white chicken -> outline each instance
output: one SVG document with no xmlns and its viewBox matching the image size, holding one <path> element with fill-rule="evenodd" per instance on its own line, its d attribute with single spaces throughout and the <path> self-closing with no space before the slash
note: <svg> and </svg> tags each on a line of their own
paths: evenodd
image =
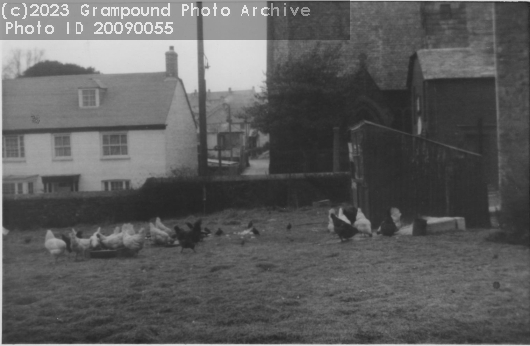
<svg viewBox="0 0 530 346">
<path fill-rule="evenodd" d="M 371 223 L 365 216 L 362 212 L 360 208 L 358 208 L 357 211 L 356 221 L 354 222 L 353 226 L 357 229 L 362 233 L 372 237 L 372 232 Z"/>
<path fill-rule="evenodd" d="M 129 224 L 124 224 L 121 229 L 122 233 L 127 233 L 131 235 L 134 235 L 135 233 L 134 226 L 132 224 L 128 223 Z"/>
<path fill-rule="evenodd" d="M 45 240 L 45 244 L 44 244 L 46 248 L 54 258 L 56 263 L 59 257 L 65 255 L 66 249 L 67 248 L 66 244 L 63 240 L 55 238 L 55 237 L 51 230 L 48 230 L 46 234 Z"/>
<path fill-rule="evenodd" d="M 155 221 L 155 226 L 156 228 L 165 232 L 172 238 L 176 238 L 176 231 L 165 226 L 161 221 L 159 217 L 157 217 Z"/>
<path fill-rule="evenodd" d="M 78 255 L 82 253 L 83 260 L 84 258 L 85 260 L 87 251 L 89 251 L 91 246 L 91 239 L 86 239 L 78 238 L 74 229 L 72 229 L 72 233 L 69 234 L 71 241 L 71 246 L 72 250 L 76 253 L 74 260 L 74 261 L 77 260 Z"/>
<path fill-rule="evenodd" d="M 127 233 L 123 231 L 119 233 L 114 233 L 108 236 L 106 236 L 100 233 L 100 230 L 98 230 L 97 235 L 98 238 L 101 242 L 105 248 L 112 249 L 118 249 L 123 247 L 123 240 L 124 234 Z"/>
<path fill-rule="evenodd" d="M 392 207 L 390 210 L 392 220 L 398 229 L 402 226 L 401 221 L 401 215 L 402 215 L 399 209 L 395 207 Z"/>
<path fill-rule="evenodd" d="M 123 234 L 123 244 L 128 251 L 132 253 L 137 255 L 138 253 L 143 247 L 145 241 L 145 237 L 146 231 L 143 227 L 142 229 L 140 229 L 139 233 L 131 235 L 129 232 L 122 232 Z"/>
<path fill-rule="evenodd" d="M 6 237 L 9 233 L 10 231 L 7 229 L 3 227 L 3 236 Z"/>
<path fill-rule="evenodd" d="M 151 240 L 154 245 L 165 245 L 172 244 L 174 240 L 169 236 L 169 234 L 161 230 L 156 227 L 151 223 L 150 222 L 149 227 L 151 238 Z"/>
<path fill-rule="evenodd" d="M 97 228 L 99 229 L 95 232 L 93 234 L 89 239 L 90 241 L 90 249 L 97 249 L 101 247 L 101 244 L 99 239 L 97 235 L 100 233 L 101 228 Z"/>
</svg>

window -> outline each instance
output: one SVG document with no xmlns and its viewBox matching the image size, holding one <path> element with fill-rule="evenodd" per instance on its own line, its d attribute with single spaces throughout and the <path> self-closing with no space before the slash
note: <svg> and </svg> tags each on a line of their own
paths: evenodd
<svg viewBox="0 0 530 346">
<path fill-rule="evenodd" d="M 3 194 L 8 195 L 14 195 L 15 193 L 15 184 L 13 183 L 3 183 Z"/>
<path fill-rule="evenodd" d="M 103 187 L 104 191 L 126 190 L 130 189 L 130 181 L 126 180 L 113 180 L 109 181 L 103 181 Z"/>
<path fill-rule="evenodd" d="M 98 89 L 79 89 L 79 99 L 80 107 L 83 108 L 91 108 L 98 107 L 99 105 L 99 94 Z"/>
<path fill-rule="evenodd" d="M 69 134 L 67 135 L 54 135 L 54 154 L 56 158 L 60 158 L 71 157 L 71 145 L 70 136 Z"/>
<path fill-rule="evenodd" d="M 24 136 L 3 136 L 3 158 L 11 159 L 18 158 L 25 158 L 24 141 Z"/>
<path fill-rule="evenodd" d="M 25 181 L 18 182 L 14 181 L 16 182 L 3 183 L 3 194 L 6 195 L 19 195 L 27 193 L 28 194 L 33 194 L 34 192 L 34 187 L 33 182 L 23 182 Z"/>
<path fill-rule="evenodd" d="M 128 156 L 127 133 L 112 133 L 110 134 L 102 134 L 103 156 Z"/>
</svg>

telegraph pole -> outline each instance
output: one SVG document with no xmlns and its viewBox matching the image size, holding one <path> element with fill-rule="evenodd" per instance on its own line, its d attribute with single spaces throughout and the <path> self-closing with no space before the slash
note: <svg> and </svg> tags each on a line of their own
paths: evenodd
<svg viewBox="0 0 530 346">
<path fill-rule="evenodd" d="M 207 128 L 206 123 L 206 83 L 205 79 L 204 56 L 203 26 L 202 9 L 202 2 L 197 2 L 197 6 L 199 9 L 199 13 L 197 19 L 197 33 L 198 55 L 198 89 L 199 95 L 199 145 L 200 149 L 199 154 L 199 176 L 208 176 L 207 153 L 207 136 L 206 132 Z"/>
</svg>

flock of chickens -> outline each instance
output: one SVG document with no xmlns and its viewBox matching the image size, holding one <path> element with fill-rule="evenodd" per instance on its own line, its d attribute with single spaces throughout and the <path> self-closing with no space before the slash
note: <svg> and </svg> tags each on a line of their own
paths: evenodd
<svg viewBox="0 0 530 346">
<path fill-rule="evenodd" d="M 357 234 L 363 234 L 372 238 L 373 233 L 370 221 L 366 218 L 361 209 L 351 206 L 349 207 L 339 208 L 338 215 L 334 208 L 329 210 L 328 217 L 329 215 L 328 230 L 332 233 L 336 233 L 339 237 L 341 242 L 353 237 Z M 387 215 L 379 227 L 375 232 L 375 234 L 380 234 L 384 236 L 393 236 L 397 231 L 400 224 L 401 214 L 398 208 L 392 207 L 387 211 Z"/>
<path fill-rule="evenodd" d="M 45 247 L 56 260 L 68 252 L 75 252 L 75 261 L 80 254 L 84 259 L 89 252 L 100 250 L 119 250 L 124 256 L 132 256 L 137 255 L 144 245 L 147 239 L 154 245 L 172 246 L 177 242 L 181 247 L 181 253 L 186 247 L 195 251 L 195 245 L 211 232 L 205 228 L 203 231 L 201 225 L 201 220 L 197 220 L 194 224 L 186 223 L 190 230 L 184 230 L 177 226 L 172 229 L 166 227 L 158 217 L 154 223 L 149 224 L 149 234 L 144 227 L 137 232 L 132 224 L 125 224 L 120 228 L 119 226 L 114 229 L 113 233 L 109 235 L 105 235 L 101 233 L 101 227 L 88 238 L 83 238 L 81 231 L 77 232 L 73 229 L 68 235 L 61 234 L 60 238 L 56 238 L 51 230 L 47 231 L 45 239 Z"/>
<path fill-rule="evenodd" d="M 137 232 L 132 224 L 125 224 L 121 227 L 116 227 L 111 235 L 102 235 L 100 227 L 88 238 L 83 238 L 81 231 L 77 232 L 73 229 L 68 235 L 61 234 L 61 238 L 56 238 L 51 230 L 46 231 L 45 247 L 56 260 L 68 252 L 75 252 L 75 261 L 80 254 L 84 259 L 90 251 L 105 250 L 119 250 L 124 256 L 135 256 L 143 249 L 145 241 L 150 241 L 152 245 L 167 246 L 181 246 L 181 252 L 187 248 L 195 251 L 196 244 L 212 233 L 208 228 L 202 228 L 200 219 L 193 223 L 186 223 L 188 230 L 181 229 L 177 224 L 172 229 L 165 226 L 158 217 L 155 222 L 149 224 L 149 232 L 143 227 Z M 372 231 L 371 223 L 365 216 L 360 208 L 350 207 L 339 208 L 338 213 L 334 209 L 330 209 L 328 215 L 329 219 L 328 226 L 329 231 L 338 235 L 339 239 L 343 242 L 358 234 L 372 237 L 374 233 L 389 236 L 394 235 L 400 224 L 401 212 L 396 208 L 390 208 L 385 219 L 376 231 Z M 242 238 L 241 246 L 245 244 L 246 236 L 260 236 L 259 232 L 250 221 L 247 229 L 237 234 Z M 224 232 L 219 228 L 214 234 L 219 236 Z M 287 230 L 291 229 L 292 225 L 288 223 Z"/>
</svg>

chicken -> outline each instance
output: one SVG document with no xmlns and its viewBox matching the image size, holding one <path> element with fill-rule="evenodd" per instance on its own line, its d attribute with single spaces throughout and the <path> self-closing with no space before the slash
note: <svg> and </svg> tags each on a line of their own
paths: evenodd
<svg viewBox="0 0 530 346">
<path fill-rule="evenodd" d="M 174 241 L 169 235 L 168 233 L 161 230 L 156 227 L 151 223 L 149 224 L 150 230 L 150 234 L 153 245 L 165 245 L 172 244 Z"/>
<path fill-rule="evenodd" d="M 128 230 L 124 231 L 122 227 L 122 232 L 118 233 L 114 233 L 108 236 L 106 236 L 100 233 L 100 229 L 98 229 L 97 236 L 97 237 L 103 246 L 108 249 L 118 249 L 123 247 L 123 240 L 124 234 L 128 232 L 126 231 Z"/>
<path fill-rule="evenodd" d="M 202 220 L 200 219 L 193 224 L 189 223 L 185 223 L 190 229 L 191 236 L 193 241 L 196 243 L 203 240 L 203 238 L 207 235 L 201 230 L 201 226 Z"/>
<path fill-rule="evenodd" d="M 160 230 L 167 233 L 168 235 L 174 239 L 176 239 L 176 232 L 173 230 L 167 227 L 161 222 L 160 218 L 157 217 L 155 221 L 155 227 Z"/>
<path fill-rule="evenodd" d="M 63 240 L 55 238 L 55 237 L 51 230 L 48 230 L 46 234 L 45 241 L 45 247 L 50 253 L 54 258 L 55 262 L 56 263 L 59 257 L 65 255 L 66 249 L 67 248 L 66 244 Z"/>
<path fill-rule="evenodd" d="M 215 233 L 216 236 L 220 236 L 224 233 L 222 229 L 220 228 L 218 228 L 218 229 Z"/>
<path fill-rule="evenodd" d="M 353 224 L 357 219 L 357 215 L 363 214 L 358 212 L 361 210 L 351 205 L 345 205 L 340 211 L 339 209 L 339 214 L 341 214 L 350 221 L 350 224 Z M 339 215 L 339 218 L 341 218 L 341 215 Z"/>
<path fill-rule="evenodd" d="M 145 236 L 146 232 L 145 228 L 141 228 L 139 232 L 131 235 L 129 230 L 123 233 L 123 243 L 124 247 L 128 250 L 128 252 L 136 256 L 143 247 L 145 240 Z M 131 230 L 134 232 L 134 229 Z"/>
<path fill-rule="evenodd" d="M 253 226 L 252 230 L 251 230 L 254 235 L 259 236 L 260 234 L 260 232 L 254 227 Z"/>
<path fill-rule="evenodd" d="M 90 249 L 93 250 L 100 249 L 102 246 L 102 244 L 98 236 L 100 233 L 101 228 L 97 228 L 99 229 L 95 232 L 93 234 L 89 239 L 90 239 Z"/>
<path fill-rule="evenodd" d="M 371 237 L 373 236 L 371 227 L 371 223 L 368 219 L 364 218 L 356 221 L 355 222 L 353 225 L 358 231 Z"/>
<path fill-rule="evenodd" d="M 392 215 L 392 208 L 391 208 L 387 211 L 387 215 L 386 217 L 381 224 L 379 231 L 382 235 L 387 236 L 393 236 L 397 230 L 397 226 L 394 222 Z"/>
<path fill-rule="evenodd" d="M 202 239 L 201 228 L 201 221 L 199 218 L 193 225 L 187 222 L 187 226 L 191 229 L 189 230 L 184 230 L 175 225 L 174 229 L 177 234 L 177 238 L 181 247 L 181 252 L 186 248 L 191 248 L 195 252 L 194 248 L 197 243 Z"/>
<path fill-rule="evenodd" d="M 286 226 L 287 231 L 290 231 L 292 227 L 291 223 L 287 223 L 289 224 Z"/>
<path fill-rule="evenodd" d="M 129 224 L 124 224 L 121 229 L 123 234 L 125 232 L 131 235 L 134 235 L 135 233 L 134 226 L 132 224 L 128 223 Z"/>
<path fill-rule="evenodd" d="M 3 227 L 3 237 L 6 237 L 8 235 L 10 231 L 7 229 Z"/>
<path fill-rule="evenodd" d="M 353 219 L 353 218 L 355 214 L 355 220 L 352 224 L 354 228 L 356 228 L 359 232 L 368 236 L 371 237 L 373 236 L 371 227 L 371 223 L 365 216 L 360 208 L 356 208 L 352 207 L 352 208 L 345 209 L 345 214 L 349 219 Z"/>
<path fill-rule="evenodd" d="M 79 239 L 74 229 L 72 229 L 72 233 L 69 234 L 72 246 L 72 249 L 76 254 L 74 261 L 77 260 L 77 255 L 82 254 L 83 259 L 86 258 L 86 254 L 90 249 L 91 242 L 90 239 Z"/>
<path fill-rule="evenodd" d="M 391 207 L 393 208 L 390 208 L 390 214 L 394 223 L 398 229 L 399 228 L 401 227 L 401 213 L 399 209 L 395 207 Z"/>
<path fill-rule="evenodd" d="M 334 228 L 335 233 L 338 235 L 341 241 L 342 242 L 348 239 L 353 237 L 354 235 L 358 233 L 358 230 L 351 225 L 337 217 L 334 212 L 329 214 L 329 215 L 332 220 Z"/>
</svg>

